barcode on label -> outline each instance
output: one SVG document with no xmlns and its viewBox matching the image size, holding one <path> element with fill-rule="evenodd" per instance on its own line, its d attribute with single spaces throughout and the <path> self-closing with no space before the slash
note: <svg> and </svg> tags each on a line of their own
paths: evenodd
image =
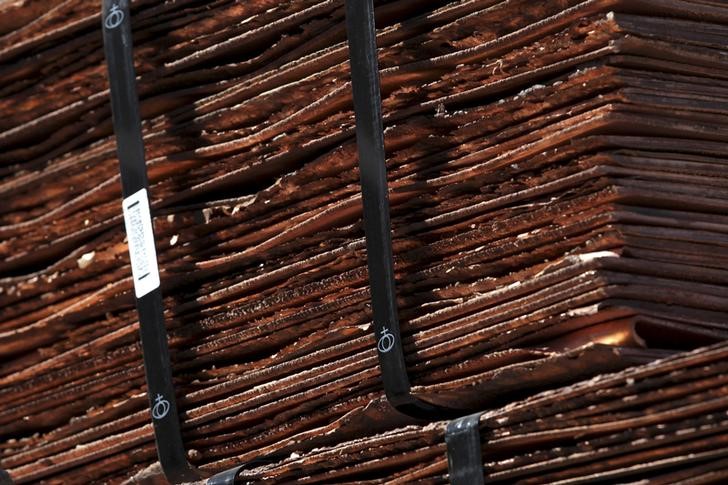
<svg viewBox="0 0 728 485">
<path fill-rule="evenodd" d="M 160 284 L 148 197 L 146 189 L 142 189 L 123 200 L 123 210 L 126 229 L 136 298 L 140 298 L 157 288 Z"/>
</svg>

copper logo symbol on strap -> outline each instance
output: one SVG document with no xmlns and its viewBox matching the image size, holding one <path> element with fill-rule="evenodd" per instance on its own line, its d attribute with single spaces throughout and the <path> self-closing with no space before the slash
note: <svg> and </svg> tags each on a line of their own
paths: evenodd
<svg viewBox="0 0 728 485">
<path fill-rule="evenodd" d="M 378 350 L 382 353 L 386 353 L 390 351 L 393 347 L 395 343 L 395 338 L 393 334 L 385 327 L 381 332 L 381 336 L 377 342 L 377 346 Z"/>
<path fill-rule="evenodd" d="M 160 394 L 158 394 L 155 400 L 155 403 L 152 409 L 152 414 L 153 418 L 158 420 L 164 418 L 168 413 L 170 409 L 170 403 Z"/>
<path fill-rule="evenodd" d="M 113 5 L 109 13 L 106 17 L 104 21 L 104 26 L 110 30 L 115 28 L 119 26 L 123 22 L 124 18 L 124 13 L 118 5 Z"/>
</svg>

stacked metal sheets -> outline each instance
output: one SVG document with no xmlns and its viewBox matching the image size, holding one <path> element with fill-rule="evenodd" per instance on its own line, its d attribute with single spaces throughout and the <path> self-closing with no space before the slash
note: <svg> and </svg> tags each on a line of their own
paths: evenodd
<svg viewBox="0 0 728 485">
<path fill-rule="evenodd" d="M 481 450 L 485 483 L 552 484 L 601 483 L 658 484 L 691 483 L 723 483 L 728 477 L 728 393 L 726 373 L 728 366 L 728 346 L 722 344 L 611 374 L 605 375 L 551 391 L 483 413 L 480 419 Z M 421 426 L 412 425 L 378 435 L 318 449 L 245 472 L 243 479 L 305 483 L 447 483 L 449 472 L 445 442 L 446 422 Z"/>
<path fill-rule="evenodd" d="M 407 364 L 418 398 L 462 410 L 475 410 L 727 339 L 728 179 L 725 136 L 728 125 L 728 5 L 692 0 L 495 1 L 423 2 L 402 0 L 376 3 L 397 283 Z M 208 473 L 259 457 L 299 454 L 360 439 L 379 439 L 413 421 L 391 410 L 384 399 L 371 324 L 343 1 L 161 2 L 148 0 L 132 4 L 136 63 L 165 308 L 184 437 L 190 461 Z M 78 1 L 0 3 L 0 302 L 0 463 L 18 483 L 119 483 L 133 476 L 158 477 L 120 202 L 120 189 L 97 5 Z M 424 468 L 437 449 L 416 455 Z"/>
</svg>

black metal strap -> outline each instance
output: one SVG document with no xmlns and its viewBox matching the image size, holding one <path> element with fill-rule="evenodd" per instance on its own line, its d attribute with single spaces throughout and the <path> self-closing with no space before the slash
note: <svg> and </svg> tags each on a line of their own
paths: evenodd
<svg viewBox="0 0 728 485">
<path fill-rule="evenodd" d="M 288 457 L 289 455 L 285 453 L 276 453 L 256 458 L 252 460 L 231 468 L 231 469 L 221 472 L 206 480 L 206 485 L 232 485 L 238 483 L 237 479 L 239 474 L 245 469 L 250 469 L 260 466 L 274 464 Z M 250 483 L 247 480 L 241 483 Z"/>
<path fill-rule="evenodd" d="M 484 485 L 484 479 L 479 424 L 481 413 L 477 413 L 453 420 L 447 425 L 445 438 L 447 446 L 449 480 L 452 485 Z"/>
<path fill-rule="evenodd" d="M 2 469 L 0 469 L 0 485 L 13 485 L 14 483 L 8 472 Z"/>
<path fill-rule="evenodd" d="M 206 484 L 209 485 L 231 485 L 236 483 L 237 477 L 240 472 L 244 469 L 246 465 L 241 465 L 219 473 L 207 479 Z"/>
<path fill-rule="evenodd" d="M 351 73 L 361 182 L 369 277 L 375 334 L 384 388 L 389 402 L 400 412 L 418 418 L 441 418 L 462 413 L 432 405 L 413 396 L 404 357 L 397 309 L 390 223 L 387 178 L 384 145 L 379 72 L 377 56 L 374 12 L 372 0 L 346 0 L 346 20 L 350 53 Z"/>
<path fill-rule="evenodd" d="M 159 461 L 166 477 L 173 483 L 197 480 L 202 476 L 187 460 L 182 438 L 173 382 L 156 257 L 149 205 L 147 173 L 144 152 L 132 52 L 132 42 L 129 0 L 103 0 L 102 17 L 104 45 L 108 68 L 113 119 L 121 177 L 125 223 L 130 252 L 148 393 Z"/>
<path fill-rule="evenodd" d="M 129 0 L 103 0 L 102 17 L 104 44 L 108 67 L 113 120 L 122 183 L 123 207 L 134 281 L 136 301 L 139 317 L 143 357 L 158 457 L 165 476 L 172 484 L 203 480 L 205 476 L 188 462 L 182 438 L 173 382 L 172 371 L 165 324 L 148 194 L 148 182 L 139 111 L 139 105 L 133 61 Z M 238 474 L 245 468 L 260 463 L 269 463 L 282 457 L 272 455 L 231 468 L 207 479 L 208 485 L 235 485 Z"/>
</svg>

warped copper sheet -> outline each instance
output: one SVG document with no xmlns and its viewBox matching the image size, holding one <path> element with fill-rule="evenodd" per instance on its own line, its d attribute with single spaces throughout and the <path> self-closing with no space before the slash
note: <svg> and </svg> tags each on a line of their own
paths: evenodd
<svg viewBox="0 0 728 485">
<path fill-rule="evenodd" d="M 705 476 L 705 480 L 715 484 L 728 471 L 728 423 L 725 419 L 728 402 L 725 373 L 728 346 L 721 344 L 556 389 L 484 413 L 480 420 L 485 480 L 498 483 L 585 483 L 596 480 L 635 482 L 645 478 L 650 483 L 672 483 L 682 478 Z M 245 472 L 243 477 L 250 480 L 270 479 L 311 483 L 334 480 L 338 483 L 410 483 L 416 480 L 438 483 L 447 481 L 447 467 L 444 437 L 446 422 L 427 425 L 414 425 L 332 446 L 326 446 Z"/>
<path fill-rule="evenodd" d="M 406 359 L 416 396 L 433 403 L 491 409 L 546 389 L 562 389 L 484 415 L 483 428 L 493 430 L 483 454 L 489 481 L 622 479 L 620 469 L 664 483 L 686 476 L 724 477 L 725 443 L 706 446 L 706 436 L 724 438 L 726 424 L 710 415 L 690 418 L 680 410 L 668 425 L 641 422 L 638 413 L 657 410 L 658 400 L 630 414 L 605 397 L 589 415 L 586 391 L 621 375 L 568 387 L 576 381 L 726 340 L 728 209 L 725 132 L 728 128 L 728 7 L 690 0 L 416 1 L 376 1 L 396 273 Z M 185 442 L 192 462 L 210 473 L 267 454 L 284 453 L 292 458 L 247 473 L 246 477 L 312 481 L 446 481 L 442 423 L 422 427 L 393 411 L 384 401 L 372 334 L 342 0 L 243 3 L 142 0 L 132 5 L 136 62 L 166 316 Z M 97 8 L 79 0 L 54 0 L 42 16 L 35 2 L 0 4 L 0 330 L 0 464 L 20 483 L 121 483 L 134 476 L 158 481 L 119 199 L 120 195 Z M 677 369 L 661 387 L 649 384 L 629 398 L 640 402 L 676 392 L 671 404 L 677 411 L 697 401 L 724 403 L 717 371 L 694 371 L 679 388 Z M 619 418 L 635 432 L 616 427 L 612 435 L 560 445 L 560 426 L 572 425 L 568 437 L 607 428 Z M 599 398 L 621 392 L 616 384 L 597 393 Z M 634 440 L 644 440 L 644 447 L 624 452 Z M 624 373 L 653 372 L 649 364 Z"/>
</svg>

